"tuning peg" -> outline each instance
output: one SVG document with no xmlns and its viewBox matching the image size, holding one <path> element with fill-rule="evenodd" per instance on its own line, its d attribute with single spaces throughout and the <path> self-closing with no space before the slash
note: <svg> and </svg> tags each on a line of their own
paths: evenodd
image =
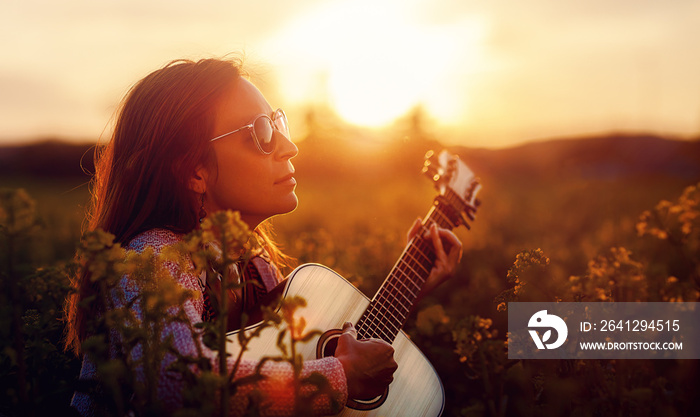
<svg viewBox="0 0 700 417">
<path fill-rule="evenodd" d="M 436 182 L 440 180 L 441 176 L 439 170 L 434 166 L 430 164 L 426 164 L 422 169 L 422 173 L 428 177 L 429 178 Z"/>
<path fill-rule="evenodd" d="M 424 160 L 424 165 L 431 165 L 431 164 L 440 166 L 440 162 L 438 156 L 434 151 L 431 150 L 426 153 L 424 157 L 425 161 Z"/>
</svg>

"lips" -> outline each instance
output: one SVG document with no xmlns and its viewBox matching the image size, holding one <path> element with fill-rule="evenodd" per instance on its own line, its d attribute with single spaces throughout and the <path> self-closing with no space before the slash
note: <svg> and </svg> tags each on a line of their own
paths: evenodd
<svg viewBox="0 0 700 417">
<path fill-rule="evenodd" d="M 275 185 L 296 185 L 296 181 L 293 175 L 294 174 L 293 172 L 275 181 Z"/>
</svg>

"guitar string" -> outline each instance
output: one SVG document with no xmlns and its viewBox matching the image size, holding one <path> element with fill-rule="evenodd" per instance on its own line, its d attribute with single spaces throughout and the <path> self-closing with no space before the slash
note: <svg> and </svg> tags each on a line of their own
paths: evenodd
<svg viewBox="0 0 700 417">
<path fill-rule="evenodd" d="M 357 331 L 361 338 L 365 338 L 369 336 L 380 338 L 388 342 L 393 341 L 393 337 L 398 333 L 398 329 L 395 331 L 397 332 L 392 335 L 385 332 L 386 329 L 382 327 L 378 317 L 372 313 L 369 317 L 369 324 L 375 324 L 367 329 L 363 329 L 361 334 L 359 330 Z M 358 329 L 362 327 L 358 325 Z"/>
<path fill-rule="evenodd" d="M 370 308 L 369 315 L 374 323 L 379 327 L 376 329 L 385 335 L 386 325 L 392 326 L 390 343 L 406 320 L 406 316 L 410 310 L 404 303 L 400 302 L 395 294 L 391 292 L 387 292 L 388 286 L 384 291 L 380 290 L 380 295 Z M 417 239 L 408 249 L 405 253 L 410 252 L 412 248 L 414 253 L 418 252 L 426 261 L 430 260 L 430 256 L 426 256 L 425 251 L 430 248 L 423 239 Z M 402 268 L 406 263 L 403 255 L 394 271 L 400 272 L 415 284 L 409 275 Z M 401 281 L 397 273 L 392 273 L 387 281 L 394 290 L 399 290 L 393 281 Z M 403 318 L 400 320 L 392 313 L 391 307 L 398 308 L 400 304 L 405 314 L 397 313 Z M 417 274 L 415 275 L 424 282 L 421 276 Z M 425 233 L 425 228 L 422 228 L 421 232 Z M 387 301 L 382 303 L 382 298 Z M 405 294 L 399 293 L 405 298 Z M 386 317 L 390 313 L 392 317 Z M 416 296 L 414 293 L 414 301 Z M 434 214 L 434 209 L 431 214 Z"/>
<path fill-rule="evenodd" d="M 401 296 L 404 300 L 411 301 L 405 295 L 399 292 L 395 294 L 391 292 L 387 292 L 385 291 L 377 297 L 380 304 L 382 296 L 389 304 L 396 306 L 400 305 L 405 308 L 407 308 L 405 304 L 397 297 Z M 398 291 L 397 287 L 392 284 L 393 289 Z M 393 296 L 393 300 L 389 298 L 389 295 Z"/>
<path fill-rule="evenodd" d="M 379 298 L 370 306 L 369 313 L 383 333 L 386 333 L 382 330 L 390 330 L 391 337 L 389 341 L 392 341 L 405 321 L 411 306 L 417 295 L 413 293 L 413 300 L 408 299 L 401 291 L 397 293 L 409 301 L 409 307 L 400 301 L 396 295 L 390 290 L 399 291 L 395 281 L 400 282 L 404 287 L 408 288 L 396 273 L 392 273 L 387 281 L 387 286 L 383 292 L 380 288 Z M 430 258 L 423 252 L 429 247 L 421 242 L 425 239 L 419 239 L 414 242 L 405 253 L 413 249 L 419 253 L 427 260 Z M 401 273 L 415 285 L 420 288 L 402 268 L 408 265 L 402 256 L 394 271 Z M 401 319 L 397 318 L 392 312 L 391 306 L 398 310 L 399 306 L 402 308 L 403 312 L 397 312 Z M 424 282 L 421 276 L 411 269 L 418 278 Z M 394 329 L 385 329 L 388 324 Z M 392 317 L 387 317 L 388 313 Z M 423 245 L 423 250 L 420 249 Z"/>
<path fill-rule="evenodd" d="M 414 255 L 415 254 L 411 252 L 413 251 L 406 251 L 407 257 L 414 261 L 412 262 L 421 269 L 423 274 L 429 274 L 429 270 L 422 264 L 420 262 Z M 405 262 L 409 264 L 410 267 L 410 262 Z M 416 268 L 412 267 L 414 271 L 415 269 Z"/>
<path fill-rule="evenodd" d="M 406 314 L 410 311 L 410 304 L 408 308 L 398 297 L 396 293 L 412 304 L 417 296 L 406 284 L 397 273 L 392 272 L 386 282 L 386 289 L 383 285 L 379 292 L 378 296 L 363 315 L 358 322 L 358 333 L 365 333 L 369 331 L 373 337 L 381 337 L 391 343 L 407 318 L 406 316 L 396 309 L 400 306 Z M 434 254 L 431 245 L 427 244 L 426 239 L 421 238 L 414 241 L 403 254 L 396 266 L 395 271 L 399 272 L 415 286 L 419 289 L 421 288 L 403 268 L 407 267 L 423 284 L 426 280 L 416 271 L 415 264 L 426 273 L 429 271 L 428 267 L 432 266 L 432 258 Z M 456 224 L 449 214 L 445 212 L 444 207 L 437 199 L 428 217 L 428 222 L 432 220 L 443 227 L 454 228 Z M 445 198 L 448 205 L 456 203 L 455 194 L 448 189 Z M 394 281 L 400 282 L 402 286 L 408 290 L 413 297 L 413 301 L 401 292 Z M 415 255 L 420 255 L 430 265 L 424 265 Z M 422 227 L 419 232 L 425 233 L 426 228 Z M 411 265 L 410 260 L 414 260 L 414 266 Z M 397 317 L 394 312 L 402 317 Z M 391 307 L 396 308 L 393 312 Z M 370 324 L 374 325 L 369 329 Z M 427 251 L 430 255 L 426 255 Z"/>
<path fill-rule="evenodd" d="M 396 276 L 396 274 L 392 275 L 387 282 L 391 281 L 390 284 L 397 288 L 395 281 L 408 291 L 409 294 L 415 298 L 418 296 L 406 283 L 406 280 L 413 284 L 416 289 L 420 290 L 420 286 L 410 279 L 412 278 L 405 273 L 397 268 L 399 272 L 406 276 L 407 280 L 397 279 L 391 280 L 391 278 Z M 407 296 L 403 296 L 407 299 L 410 300 Z"/>
<path fill-rule="evenodd" d="M 415 255 L 414 251 L 405 251 L 405 255 L 402 259 L 404 265 L 405 264 L 416 276 L 420 276 L 429 274 L 429 269 L 425 266 L 419 262 Z"/>
</svg>

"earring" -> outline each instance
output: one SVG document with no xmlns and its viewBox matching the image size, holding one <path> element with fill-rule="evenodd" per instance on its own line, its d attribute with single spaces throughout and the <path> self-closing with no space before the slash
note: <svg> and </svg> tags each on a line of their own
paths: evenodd
<svg viewBox="0 0 700 417">
<path fill-rule="evenodd" d="M 199 222 L 202 223 L 207 215 L 207 213 L 205 210 L 204 205 L 205 193 L 202 193 L 201 196 L 201 206 L 199 212 Z"/>
</svg>

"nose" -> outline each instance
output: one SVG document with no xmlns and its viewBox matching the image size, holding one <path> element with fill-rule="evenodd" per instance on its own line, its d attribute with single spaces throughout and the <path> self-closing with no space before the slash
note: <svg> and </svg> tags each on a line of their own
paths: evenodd
<svg viewBox="0 0 700 417">
<path fill-rule="evenodd" d="M 275 152 L 277 158 L 282 159 L 290 159 L 294 157 L 298 154 L 298 149 L 296 145 L 288 138 L 283 134 L 277 130 L 274 130 L 273 134 L 276 135 L 277 145 Z"/>
</svg>

